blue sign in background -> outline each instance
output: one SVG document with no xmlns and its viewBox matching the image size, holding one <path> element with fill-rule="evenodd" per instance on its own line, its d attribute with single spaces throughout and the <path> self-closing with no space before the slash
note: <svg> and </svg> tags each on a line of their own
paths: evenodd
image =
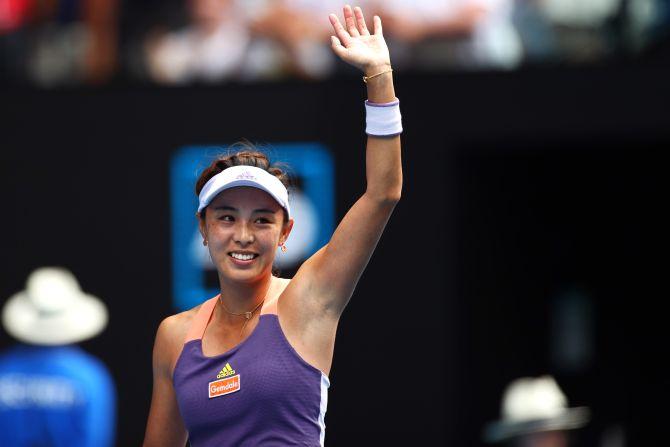
<svg viewBox="0 0 670 447">
<path fill-rule="evenodd" d="M 195 184 L 199 175 L 218 155 L 225 152 L 221 147 L 201 146 L 189 146 L 181 149 L 174 156 L 171 163 L 171 201 L 173 304 L 177 310 L 186 310 L 219 293 L 219 290 L 207 285 L 205 279 L 205 269 L 192 254 L 191 246 L 198 223 L 196 215 L 198 200 L 195 194 Z M 284 143 L 273 145 L 268 154 L 272 162 L 280 162 L 288 164 L 290 176 L 300 179 L 300 191 L 309 201 L 316 213 L 318 225 L 315 236 L 309 244 L 308 254 L 311 255 L 328 242 L 334 229 L 335 200 L 334 193 L 334 166 L 331 154 L 323 145 L 316 143 Z"/>
</svg>

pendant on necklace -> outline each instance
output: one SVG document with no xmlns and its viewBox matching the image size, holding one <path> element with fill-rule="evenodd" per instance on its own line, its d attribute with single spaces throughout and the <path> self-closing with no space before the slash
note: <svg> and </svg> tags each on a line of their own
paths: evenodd
<svg viewBox="0 0 670 447">
<path fill-rule="evenodd" d="M 252 312 L 245 312 L 245 316 L 248 321 L 251 317 L 252 316 Z"/>
</svg>

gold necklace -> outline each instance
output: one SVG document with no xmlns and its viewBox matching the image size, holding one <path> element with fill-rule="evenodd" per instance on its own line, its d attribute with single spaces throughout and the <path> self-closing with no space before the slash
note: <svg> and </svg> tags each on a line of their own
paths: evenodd
<svg viewBox="0 0 670 447">
<path fill-rule="evenodd" d="M 241 336 L 246 325 L 251 318 L 254 312 L 264 303 L 265 299 L 265 297 L 252 311 L 248 311 L 241 313 L 235 313 L 231 312 L 228 310 L 223 302 L 221 295 L 219 295 L 219 301 L 223 307 L 226 312 L 232 315 L 239 316 L 245 316 L 246 320 L 244 323 L 240 332 Z"/>
</svg>

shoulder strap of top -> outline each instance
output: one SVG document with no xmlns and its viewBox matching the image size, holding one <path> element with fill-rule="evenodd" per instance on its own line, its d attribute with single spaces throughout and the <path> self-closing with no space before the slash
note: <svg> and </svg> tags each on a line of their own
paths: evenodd
<svg viewBox="0 0 670 447">
<path fill-rule="evenodd" d="M 207 326 L 217 302 L 219 295 L 218 295 L 202 303 L 197 313 L 193 319 L 185 340 L 185 343 L 197 339 L 201 339 Z"/>
<path fill-rule="evenodd" d="M 281 295 L 289 283 L 290 279 L 276 278 L 273 282 L 272 287 L 267 294 L 265 302 L 261 310 L 261 315 L 266 314 L 277 314 L 277 305 L 279 296 Z"/>
</svg>

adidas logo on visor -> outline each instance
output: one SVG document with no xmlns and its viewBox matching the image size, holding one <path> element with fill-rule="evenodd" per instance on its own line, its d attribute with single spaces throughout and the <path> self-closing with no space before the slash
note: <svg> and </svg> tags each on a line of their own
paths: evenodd
<svg viewBox="0 0 670 447">
<path fill-rule="evenodd" d="M 256 176 L 251 173 L 247 171 L 244 171 L 236 176 L 235 179 L 238 180 L 257 180 Z"/>
</svg>

